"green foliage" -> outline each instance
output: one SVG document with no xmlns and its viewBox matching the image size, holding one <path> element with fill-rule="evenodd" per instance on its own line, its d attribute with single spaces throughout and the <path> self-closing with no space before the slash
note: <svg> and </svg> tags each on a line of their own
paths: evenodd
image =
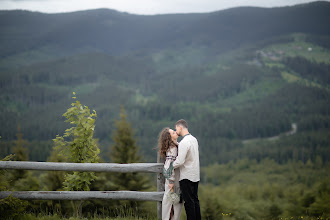
<svg viewBox="0 0 330 220">
<path fill-rule="evenodd" d="M 330 82 L 330 64 L 312 62 L 300 56 L 296 56 L 298 57 L 289 57 L 285 59 L 283 63 L 292 70 L 297 73 L 301 76 L 309 80 L 319 83 L 323 85 L 328 85 Z"/>
<path fill-rule="evenodd" d="M 29 202 L 21 200 L 14 197 L 13 197 L 11 193 L 9 196 L 3 199 L 0 199 L 0 218 L 3 219 L 12 219 L 22 214 L 25 210 Z M 0 171 L 0 191 L 7 191 L 9 187 L 9 184 L 7 180 L 6 174 L 6 170 L 2 169 Z M 4 158 L 0 160 L 3 161 L 9 161 L 16 156 L 14 155 L 9 155 Z"/>
<path fill-rule="evenodd" d="M 134 135 L 133 130 L 130 124 L 127 120 L 126 117 L 126 113 L 124 107 L 121 107 L 120 112 L 120 120 L 116 120 L 115 123 L 115 127 L 116 129 L 112 137 L 114 143 L 111 147 L 112 151 L 110 155 L 112 162 L 117 163 L 131 163 L 138 162 L 141 160 L 141 156 L 139 156 L 138 151 L 139 149 L 136 144 L 136 140 L 134 139 Z"/>
<path fill-rule="evenodd" d="M 116 130 L 113 135 L 113 144 L 111 147 L 111 151 L 110 155 L 112 162 L 117 163 L 134 163 L 141 162 L 141 157 L 139 154 L 139 149 L 134 138 L 133 130 L 130 124 L 126 118 L 126 113 L 124 107 L 121 107 L 120 114 L 120 120 L 116 120 L 115 125 Z M 125 190 L 130 190 L 139 191 L 147 189 L 149 186 L 148 179 L 144 176 L 138 173 L 119 173 L 114 175 L 113 182 L 117 185 L 118 189 Z"/>
<path fill-rule="evenodd" d="M 326 44 L 327 40 L 329 43 L 329 36 L 315 35 L 306 35 L 299 33 L 296 33 L 289 35 L 292 39 L 292 40 L 288 42 L 275 42 L 267 46 L 262 48 L 263 53 L 259 54 L 263 61 L 266 65 L 271 66 L 283 67 L 279 61 L 282 61 L 288 59 L 298 57 L 302 58 L 306 61 L 307 65 L 303 64 L 302 63 L 302 67 L 310 66 L 309 64 L 310 62 L 325 63 L 329 63 L 328 55 L 329 51 Z M 313 38 L 313 40 L 309 39 Z"/>
<path fill-rule="evenodd" d="M 6 174 L 7 171 L 5 169 L 1 169 L 0 172 L 0 191 L 6 191 L 8 188 L 9 184 L 7 179 Z M 4 158 L 0 160 L 2 161 L 9 161 L 16 156 L 12 154 L 7 156 Z"/>
<path fill-rule="evenodd" d="M 7 172 L 7 175 L 3 175 L 6 180 L 4 180 L 4 183 L 9 182 L 5 185 L 7 185 L 7 190 L 24 191 L 35 190 L 39 190 L 39 184 L 38 179 L 34 176 L 33 176 L 31 171 L 23 170 L 18 169 L 20 170 L 15 170 L 5 171 L 3 172 Z M 24 161 L 28 160 L 27 146 L 27 141 L 23 139 L 23 135 L 20 131 L 20 126 L 18 126 L 17 139 L 18 140 L 14 141 L 13 150 L 15 156 L 11 157 L 12 156 L 8 156 L 3 160 L 8 160 L 12 158 L 17 161 Z"/>
<path fill-rule="evenodd" d="M 55 191 L 63 189 L 63 183 L 65 180 L 65 176 L 66 172 L 60 171 L 48 171 L 47 173 L 42 175 L 42 178 L 43 184 L 45 187 L 45 191 L 49 190 L 51 191 Z M 47 160 L 49 162 L 65 162 L 65 160 L 64 156 L 59 154 L 59 150 L 57 149 L 55 149 L 55 145 L 50 155 Z"/>
<path fill-rule="evenodd" d="M 202 190 L 204 191 L 198 193 L 202 196 L 200 196 L 200 202 L 202 205 L 202 209 L 201 211 L 203 219 L 210 220 L 216 219 L 220 220 L 223 219 L 223 210 L 218 201 L 217 197 L 214 195 L 213 195 L 205 190 Z"/>
<path fill-rule="evenodd" d="M 269 209 L 269 213 L 267 217 L 269 219 L 278 219 L 282 212 L 280 208 L 275 204 L 274 204 L 270 206 Z"/>
<path fill-rule="evenodd" d="M 69 162 L 78 163 L 93 163 L 98 162 L 99 158 L 98 155 L 100 151 L 93 136 L 95 125 L 96 111 L 94 110 L 92 114 L 87 106 L 82 106 L 79 101 L 74 102 L 76 103 L 72 103 L 72 107 L 67 110 L 63 115 L 63 116 L 67 118 L 66 122 L 70 122 L 70 124 L 74 124 L 75 126 L 65 130 L 65 134 L 62 136 L 57 135 L 53 140 L 55 144 L 55 149 L 59 150 L 59 153 L 65 157 Z M 65 190 L 74 191 L 80 191 L 78 190 L 88 191 L 90 183 L 96 178 L 93 172 L 73 172 L 73 174 L 67 174 L 65 178 L 64 187 Z M 73 98 L 76 99 L 75 95 Z"/>
<path fill-rule="evenodd" d="M 13 151 L 15 155 L 15 160 L 18 161 L 27 161 L 28 159 L 28 152 L 26 147 L 27 141 L 23 139 L 23 134 L 21 132 L 20 125 L 18 125 L 17 132 L 16 136 L 17 138 L 16 142 L 13 148 Z"/>
<path fill-rule="evenodd" d="M 314 195 L 310 196 L 310 199 L 307 204 L 303 204 L 306 205 L 308 209 L 308 210 L 312 216 L 321 216 L 325 218 L 329 218 L 330 216 L 330 189 L 329 182 L 325 181 L 320 183 L 316 190 L 318 191 L 314 192 Z"/>
<path fill-rule="evenodd" d="M 86 217 L 74 217 L 62 216 L 59 214 L 32 214 L 26 214 L 22 215 L 19 219 L 28 220 L 157 220 L 157 217 L 147 216 L 149 217 L 142 217 L 138 216 L 133 213 L 129 213 L 125 215 L 124 210 L 119 210 L 117 211 L 123 215 L 116 217 L 110 217 L 103 215 L 96 215 L 96 214 Z"/>
<path fill-rule="evenodd" d="M 301 162 L 291 162 L 283 164 L 279 164 L 272 160 L 264 159 L 259 163 L 253 160 L 244 159 L 224 164 L 216 164 L 202 168 L 202 181 L 200 193 L 200 201 L 203 212 L 209 210 L 205 213 L 217 213 L 218 208 L 212 206 L 216 204 L 221 204 L 220 209 L 221 213 L 230 214 L 233 219 L 270 219 L 291 218 L 295 219 L 303 217 L 309 219 L 314 219 L 322 217 L 325 219 L 329 216 L 329 174 L 328 174 L 330 163 L 325 164 L 320 167 L 316 163 L 310 162 L 305 164 Z M 207 201 L 215 199 L 210 205 Z"/>
<path fill-rule="evenodd" d="M 16 198 L 11 195 L 10 194 L 7 198 L 3 199 L 0 200 L 0 215 L 1 219 L 12 219 L 22 214 L 22 212 L 24 212 L 28 204 L 28 202 Z"/>
<path fill-rule="evenodd" d="M 18 125 L 17 132 L 16 137 L 17 135 L 17 139 L 14 143 L 14 145 L 12 151 L 13 152 L 15 156 L 14 160 L 19 161 L 27 161 L 28 159 L 27 141 L 23 139 L 23 134 L 22 134 L 20 129 L 20 125 Z M 26 187 L 26 185 L 21 183 L 17 183 L 20 181 L 24 181 L 24 178 L 27 178 L 27 176 L 31 177 L 30 172 L 26 170 L 22 170 L 18 169 L 20 170 L 13 170 L 9 171 L 10 175 L 9 179 L 11 185 L 15 190 L 20 189 L 20 186 Z M 29 183 L 29 182 L 30 181 L 26 182 Z"/>
<path fill-rule="evenodd" d="M 123 105 L 120 110 L 120 119 L 115 121 L 115 130 L 112 137 L 113 139 L 113 144 L 111 147 L 111 152 L 110 156 L 113 163 L 134 163 L 141 162 L 141 157 L 139 154 L 139 149 L 134 138 L 134 133 L 132 128 L 130 124 L 126 118 L 126 113 Z M 109 175 L 114 184 L 117 190 L 142 191 L 148 189 L 150 186 L 150 180 L 144 175 L 140 173 L 115 173 Z M 128 202 L 122 201 L 120 204 L 127 208 L 133 208 L 136 206 L 141 206 L 141 203 L 137 203 L 133 201 Z"/>
</svg>

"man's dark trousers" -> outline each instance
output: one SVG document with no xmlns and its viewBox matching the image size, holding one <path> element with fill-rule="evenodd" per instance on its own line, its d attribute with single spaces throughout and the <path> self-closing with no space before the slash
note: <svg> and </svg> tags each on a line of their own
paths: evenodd
<svg viewBox="0 0 330 220">
<path fill-rule="evenodd" d="M 184 204 L 187 217 L 187 220 L 201 220 L 200 206 L 198 196 L 198 186 L 199 182 L 193 182 L 187 179 L 182 179 L 184 180 L 179 181 L 180 185 L 180 188 L 182 193 L 183 199 L 185 202 Z"/>
</svg>

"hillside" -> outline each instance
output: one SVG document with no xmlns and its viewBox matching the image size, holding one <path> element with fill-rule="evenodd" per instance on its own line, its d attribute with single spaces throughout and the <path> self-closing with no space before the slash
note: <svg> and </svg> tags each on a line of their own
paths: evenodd
<svg viewBox="0 0 330 220">
<path fill-rule="evenodd" d="M 206 47 L 210 56 L 217 54 L 268 38 L 296 32 L 323 35 L 330 35 L 328 24 L 330 18 L 329 14 L 330 4 L 326 2 L 317 2 L 298 6 L 268 9 L 262 8 L 236 8 L 212 13 L 196 14 L 178 14 L 147 16 L 140 16 L 104 9 L 93 10 L 59 14 L 45 14 L 26 11 L 0 11 L 0 57 L 7 58 L 14 56 L 23 56 L 31 62 L 55 56 L 69 55 L 89 51 L 99 51 L 114 55 L 125 54 L 129 52 L 184 48 L 188 47 L 199 48 Z"/>
<path fill-rule="evenodd" d="M 118 117 L 120 104 L 125 106 L 129 119 L 136 131 L 136 138 L 146 161 L 155 161 L 157 136 L 162 127 L 169 126 L 173 127 L 176 120 L 183 118 L 188 120 L 192 133 L 200 140 L 202 165 L 245 158 L 261 160 L 267 156 L 281 162 L 292 160 L 314 160 L 319 155 L 323 161 L 329 161 L 330 151 L 329 145 L 330 103 L 329 89 L 330 75 L 330 38 L 329 17 L 330 2 L 317 2 L 297 6 L 267 9 L 261 8 L 237 8 L 211 13 L 140 16 L 103 9 L 60 14 L 46 14 L 24 11 L 0 11 L 0 137 L 0 156 L 9 154 L 12 141 L 16 139 L 17 125 L 21 126 L 22 133 L 29 142 L 30 160 L 46 160 L 51 146 L 51 139 L 60 134 L 69 126 L 61 116 L 70 105 L 72 91 L 76 92 L 79 100 L 84 104 L 97 111 L 95 135 L 99 140 L 104 160 L 109 160 L 107 153 L 111 141 L 110 136 L 113 129 L 113 120 Z M 262 139 L 290 131 L 292 122 L 298 125 L 298 133 L 269 142 Z M 258 139 L 252 143 L 245 144 L 245 139 Z M 46 150 L 37 153 L 42 148 Z"/>
</svg>

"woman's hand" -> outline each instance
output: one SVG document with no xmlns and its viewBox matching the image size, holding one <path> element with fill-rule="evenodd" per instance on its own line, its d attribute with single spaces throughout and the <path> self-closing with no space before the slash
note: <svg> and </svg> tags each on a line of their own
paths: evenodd
<svg viewBox="0 0 330 220">
<path fill-rule="evenodd" d="M 169 183 L 168 185 L 171 192 L 174 188 L 174 184 L 173 183 Z"/>
</svg>

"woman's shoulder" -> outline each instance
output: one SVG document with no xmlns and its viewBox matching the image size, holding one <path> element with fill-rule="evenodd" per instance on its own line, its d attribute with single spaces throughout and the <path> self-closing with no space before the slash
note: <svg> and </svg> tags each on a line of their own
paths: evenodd
<svg viewBox="0 0 330 220">
<path fill-rule="evenodd" d="M 173 143 L 169 146 L 172 147 L 178 147 L 178 143 L 171 142 Z"/>
<path fill-rule="evenodd" d="M 175 144 L 173 144 L 169 146 L 168 153 L 176 153 L 177 152 L 178 146 Z"/>
</svg>

